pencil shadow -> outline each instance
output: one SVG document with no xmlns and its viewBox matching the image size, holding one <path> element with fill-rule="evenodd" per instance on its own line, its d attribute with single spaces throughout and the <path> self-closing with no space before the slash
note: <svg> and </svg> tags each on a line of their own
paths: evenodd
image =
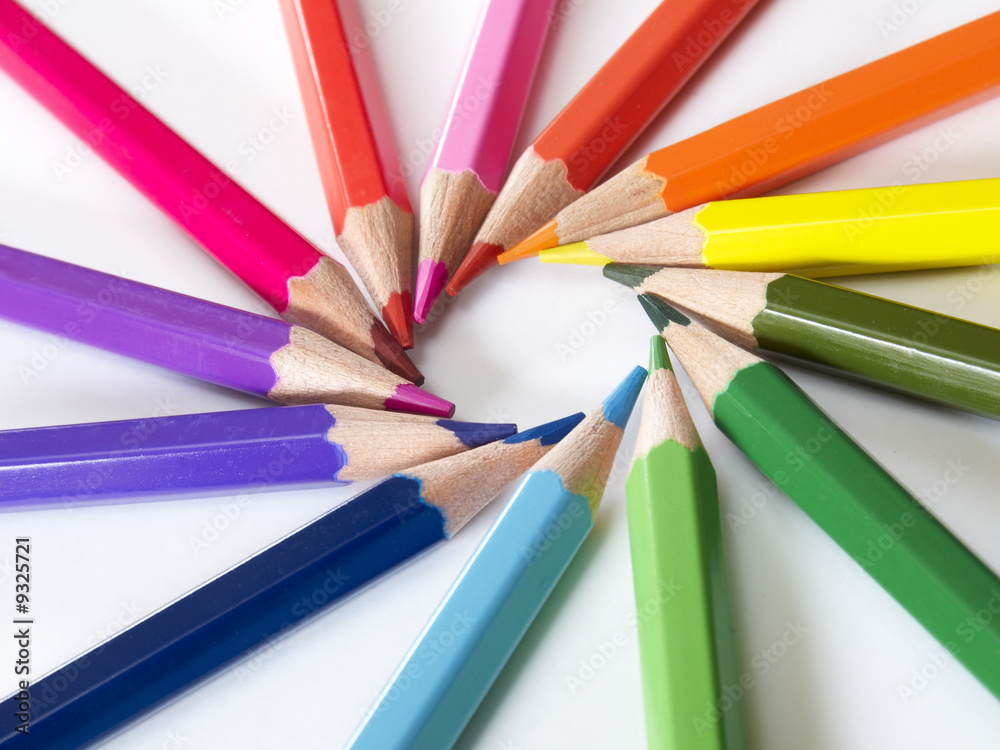
<svg viewBox="0 0 1000 750">
<path fill-rule="evenodd" d="M 454 747 L 458 750 L 476 748 L 493 717 L 536 653 L 546 634 L 567 600 L 574 594 L 601 547 L 606 541 L 611 524 L 607 516 L 598 516 L 597 522 L 534 620 L 475 713 Z"/>
</svg>

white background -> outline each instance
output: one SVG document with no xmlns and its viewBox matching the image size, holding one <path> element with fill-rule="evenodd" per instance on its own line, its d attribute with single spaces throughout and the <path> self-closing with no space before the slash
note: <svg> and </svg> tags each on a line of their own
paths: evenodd
<svg viewBox="0 0 1000 750">
<path fill-rule="evenodd" d="M 912 697 L 900 693 L 942 648 L 784 497 L 779 495 L 726 535 L 741 666 L 756 682 L 743 701 L 753 748 L 830 750 L 997 747 L 999 703 L 952 659 Z M 275 1 L 29 0 L 70 42 L 128 89 L 150 84 L 136 95 L 218 163 L 237 162 L 239 181 L 303 233 L 338 257 Z M 0 515 L 0 620 L 12 613 L 14 536 L 33 538 L 34 674 L 39 676 L 359 491 L 343 489 L 257 495 L 241 506 L 216 498 Z M 334 748 L 342 745 L 496 515 L 498 501 L 452 540 L 111 739 L 106 748 Z M 595 406 L 634 364 L 645 363 L 651 325 L 629 295 L 591 268 L 544 266 L 528 260 L 482 277 L 419 333 L 414 355 L 430 390 L 457 402 L 459 419 L 516 421 L 524 427 Z M 632 419 L 596 527 L 459 743 L 462 748 L 639 748 L 644 741 L 636 638 L 626 621 L 633 609 L 623 486 L 638 419 Z M 0 242 L 261 313 L 264 305 L 176 229 L 94 154 L 70 158 L 79 141 L 5 77 L 0 76 Z M 619 164 L 778 98 L 998 9 L 986 1 L 766 0 Z M 999 571 L 998 424 L 794 367 L 794 379 L 988 563 Z M 254 399 L 72 343 L 60 349 L 44 334 L 0 321 L 0 428 L 14 428 L 260 406 Z M 451 95 L 480 3 L 467 0 L 405 0 L 370 39 L 400 151 L 412 164 L 408 182 L 414 203 L 429 144 Z M 991 101 L 786 187 L 793 192 L 1000 176 L 1000 101 Z M 656 4 L 651 1 L 565 0 L 542 60 L 515 153 L 520 152 Z M 851 279 L 851 286 L 984 323 L 1000 326 L 1000 280 L 987 268 Z M 723 513 L 736 513 L 764 477 L 715 429 L 685 378 L 685 392 L 719 476 Z M 567 683 L 616 634 L 625 645 L 575 691 Z M 763 656 L 796 620 L 808 631 L 765 673 Z M 260 151 L 246 140 L 268 128 L 275 109 L 288 111 L 292 121 Z M 0 637 L 0 694 L 13 691 L 13 639 Z M 570 338 L 605 304 L 613 311 L 604 319 L 573 346 Z M 364 16 L 398 6 L 385 0 L 365 0 Z M 897 29 L 884 25 L 902 5 L 911 12 Z M 939 126 L 951 133 L 947 149 L 933 149 Z M 913 157 L 926 152 L 934 162 L 915 171 Z"/>
</svg>

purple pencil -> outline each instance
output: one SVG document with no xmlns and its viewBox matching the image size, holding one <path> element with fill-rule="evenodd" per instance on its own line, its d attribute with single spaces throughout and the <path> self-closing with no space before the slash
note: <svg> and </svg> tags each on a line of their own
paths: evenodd
<svg viewBox="0 0 1000 750">
<path fill-rule="evenodd" d="M 385 369 L 307 329 L 280 321 L 0 245 L 0 313 L 1 317 L 224 386 L 262 396 L 281 403 L 330 403 L 448 417 L 454 412 L 454 405 L 429 393 Z"/>
<path fill-rule="evenodd" d="M 96 423 L 0 431 L 0 510 L 83 506 L 113 501 L 173 496 L 232 494 L 314 486 L 337 486 L 383 476 L 508 437 L 517 432 L 514 424 L 465 423 L 419 415 L 401 414 L 345 406 L 303 405 Z"/>
</svg>

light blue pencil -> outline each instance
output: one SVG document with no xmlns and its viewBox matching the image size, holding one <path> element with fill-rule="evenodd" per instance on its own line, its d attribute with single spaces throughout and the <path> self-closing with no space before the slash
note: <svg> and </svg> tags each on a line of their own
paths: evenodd
<svg viewBox="0 0 1000 750">
<path fill-rule="evenodd" d="M 348 745 L 353 750 L 441 750 L 454 744 L 591 529 L 623 432 L 647 373 L 643 367 L 636 367 L 607 399 L 529 471 L 517 491 L 486 536 Z"/>
</svg>

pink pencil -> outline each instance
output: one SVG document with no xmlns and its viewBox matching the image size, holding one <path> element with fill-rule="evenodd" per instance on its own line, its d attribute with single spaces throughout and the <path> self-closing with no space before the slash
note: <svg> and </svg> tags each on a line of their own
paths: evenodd
<svg viewBox="0 0 1000 750">
<path fill-rule="evenodd" d="M 421 225 L 419 236 L 419 260 L 415 288 L 414 320 L 422 324 L 471 242 L 499 192 L 528 93 L 557 0 L 486 0 L 461 77 L 445 120 L 438 148 L 420 189 Z"/>
<path fill-rule="evenodd" d="M 376 317 L 345 267 L 323 254 L 33 16 L 13 0 L 0 0 L 0 67 L 138 189 L 200 245 L 291 322 L 307 327 L 410 380 L 421 382 L 421 374 Z"/>
</svg>

